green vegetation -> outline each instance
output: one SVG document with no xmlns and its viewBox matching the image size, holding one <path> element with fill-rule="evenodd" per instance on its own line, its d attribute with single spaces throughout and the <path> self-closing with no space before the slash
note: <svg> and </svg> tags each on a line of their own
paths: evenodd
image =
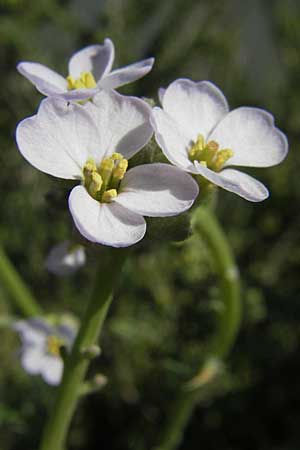
<svg viewBox="0 0 300 450">
<path fill-rule="evenodd" d="M 89 248 L 87 266 L 68 279 L 58 278 L 46 271 L 44 261 L 51 247 L 75 233 L 67 206 L 67 196 L 71 185 L 42 174 L 26 163 L 17 151 L 13 136 L 17 122 L 35 112 L 41 98 L 32 85 L 18 74 L 15 67 L 19 60 L 39 61 L 67 75 L 67 61 L 75 50 L 110 37 L 116 45 L 116 68 L 152 55 L 156 58 L 154 69 L 148 76 L 125 88 L 121 92 L 157 99 L 157 90 L 177 78 L 186 77 L 196 80 L 209 79 L 220 87 L 233 107 L 244 105 L 263 107 L 273 113 L 277 124 L 289 137 L 290 153 L 286 161 L 277 168 L 249 170 L 268 186 L 272 196 L 261 204 L 251 204 L 225 191 L 219 192 L 216 202 L 217 216 L 229 240 L 241 274 L 243 310 L 242 329 L 227 363 L 212 385 L 199 398 L 199 403 L 187 428 L 181 450 L 299 450 L 299 383 L 300 301 L 300 214 L 298 210 L 300 199 L 300 50 L 300 8 L 298 0 L 254 0 L 250 2 L 206 0 L 0 0 L 0 48 L 1 74 L 0 131 L 1 140 L 0 203 L 0 244 L 46 313 L 70 312 L 82 317 L 96 277 L 98 263 L 105 249 Z M 108 384 L 100 391 L 85 398 L 75 416 L 69 439 L 69 450 L 149 450 L 158 446 L 158 437 L 169 415 L 171 404 L 183 383 L 195 376 L 204 361 L 220 309 L 220 294 L 214 265 L 205 242 L 194 236 L 183 243 L 168 243 L 153 226 L 153 235 L 134 248 L 123 273 L 103 331 L 100 357 L 92 362 L 89 378 L 98 373 L 108 376 Z M 6 326 L 8 317 L 22 315 L 5 284 L 0 283 L 0 450 L 36 450 L 47 412 L 53 403 L 54 388 L 47 385 L 38 377 L 29 377 L 18 363 L 18 338 Z"/>
</svg>

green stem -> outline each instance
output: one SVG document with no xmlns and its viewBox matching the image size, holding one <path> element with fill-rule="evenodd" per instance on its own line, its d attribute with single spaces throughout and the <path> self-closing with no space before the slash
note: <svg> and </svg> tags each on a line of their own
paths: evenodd
<svg viewBox="0 0 300 450">
<path fill-rule="evenodd" d="M 210 252 L 214 262 L 214 267 L 219 277 L 223 307 L 218 320 L 216 333 L 214 337 L 208 354 L 207 361 L 214 358 L 221 359 L 225 358 L 230 351 L 234 343 L 240 327 L 241 315 L 241 308 L 239 274 L 229 244 L 225 235 L 212 212 L 206 207 L 201 206 L 195 211 L 192 222 L 194 231 L 202 237 L 206 244 Z M 173 450 L 177 449 L 182 441 L 184 431 L 192 415 L 205 384 L 191 391 L 187 391 L 183 387 L 175 400 L 171 413 L 161 439 L 161 443 L 155 450 Z"/>
<path fill-rule="evenodd" d="M 203 238 L 210 251 L 214 263 L 214 267 L 220 279 L 220 287 L 222 298 L 222 309 L 219 314 L 218 318 L 217 331 L 212 341 L 210 353 L 210 357 L 225 358 L 230 351 L 234 343 L 240 327 L 241 317 L 241 308 L 240 287 L 239 272 L 234 259 L 229 243 L 214 214 L 207 208 L 199 207 L 195 212 L 193 219 L 193 230 Z"/>
<path fill-rule="evenodd" d="M 40 307 L 30 291 L 12 264 L 2 248 L 0 246 L 0 279 L 3 285 L 11 296 L 15 303 L 17 307 L 27 317 L 40 315 L 42 312 Z"/>
<path fill-rule="evenodd" d="M 71 352 L 66 362 L 63 378 L 61 384 L 58 389 L 56 401 L 45 428 L 40 447 L 40 450 L 63 450 L 65 443 L 68 430 L 79 398 L 81 393 L 81 387 L 89 364 L 89 360 L 83 356 L 83 351 L 96 343 L 101 331 L 103 323 L 112 299 L 112 293 L 120 274 L 124 262 L 128 252 L 124 249 L 118 250 L 111 249 L 107 259 L 101 261 L 101 271 L 98 275 L 93 293 L 89 303 L 78 334 Z"/>
</svg>

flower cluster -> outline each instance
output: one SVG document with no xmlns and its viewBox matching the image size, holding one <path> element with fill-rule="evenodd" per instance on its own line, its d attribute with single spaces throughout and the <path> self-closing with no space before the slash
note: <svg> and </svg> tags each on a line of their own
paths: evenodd
<svg viewBox="0 0 300 450">
<path fill-rule="evenodd" d="M 287 140 L 283 133 L 275 127 L 273 117 L 267 112 L 256 108 L 242 107 L 229 112 L 227 101 L 221 91 L 208 81 L 196 82 L 185 79 L 176 80 L 166 89 L 158 90 L 162 107 L 151 108 L 142 99 L 121 95 L 114 89 L 144 76 L 151 70 L 154 60 L 151 58 L 113 71 L 114 47 L 110 39 L 106 39 L 103 45 L 91 45 L 74 54 L 69 62 L 69 74 L 65 78 L 41 64 L 30 62 L 20 62 L 17 69 L 38 88 L 40 92 L 48 96 L 41 104 L 36 115 L 22 121 L 17 127 L 16 138 L 20 153 L 36 168 L 55 177 L 80 181 L 69 194 L 69 207 L 75 226 L 86 239 L 92 242 L 115 247 L 125 247 L 135 244 L 144 237 L 146 230 L 145 217 L 163 217 L 177 215 L 189 209 L 198 195 L 201 179 L 232 192 L 250 201 L 263 201 L 269 193 L 263 184 L 235 168 L 240 166 L 267 167 L 280 163 L 287 154 L 288 147 Z M 171 164 L 157 162 L 132 167 L 130 159 L 149 143 L 154 132 L 157 143 Z"/>
</svg>

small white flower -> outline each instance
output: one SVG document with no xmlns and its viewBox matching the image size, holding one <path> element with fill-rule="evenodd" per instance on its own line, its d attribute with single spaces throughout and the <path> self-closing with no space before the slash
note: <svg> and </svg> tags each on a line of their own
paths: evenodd
<svg viewBox="0 0 300 450">
<path fill-rule="evenodd" d="M 83 246 L 78 244 L 73 244 L 69 241 L 64 241 L 51 249 L 45 263 L 48 270 L 52 273 L 59 276 L 67 276 L 72 274 L 84 265 L 86 261 L 86 257 L 85 250 Z"/>
<path fill-rule="evenodd" d="M 40 318 L 33 318 L 35 319 L 24 320 L 14 323 L 13 329 L 19 333 L 22 345 L 21 350 L 21 364 L 25 371 L 33 375 L 40 374 L 47 383 L 53 385 L 59 384 L 62 376 L 63 368 L 63 361 L 60 352 L 62 346 L 68 350 L 70 350 L 76 335 L 76 328 L 74 324 L 69 321 L 58 325 L 53 325 L 49 323 L 44 319 Z"/>
<path fill-rule="evenodd" d="M 143 216 L 170 216 L 179 214 L 190 207 L 198 194 L 198 185 L 190 176 L 179 169 L 168 164 L 148 164 L 132 168 L 127 171 L 128 159 L 140 150 L 151 138 L 153 131 L 149 119 L 151 110 L 145 102 L 136 98 L 123 96 L 114 91 L 103 90 L 94 97 L 93 102 L 88 102 L 83 106 L 75 103 L 68 105 L 61 99 L 48 99 L 43 101 L 36 115 L 21 122 L 17 128 L 16 137 L 19 148 L 24 157 L 34 166 L 44 172 L 57 177 L 68 179 L 80 179 L 82 184 L 72 189 L 69 198 L 69 207 L 76 226 L 82 235 L 90 241 L 115 247 L 124 247 L 132 245 L 142 239 L 146 230 L 146 224 Z"/>
<path fill-rule="evenodd" d="M 249 107 L 240 107 L 230 112 L 226 99 L 220 90 L 213 84 L 206 81 L 196 82 L 186 79 L 179 79 L 170 84 L 167 89 L 160 89 L 159 95 L 163 108 L 155 107 L 152 114 L 151 122 L 155 130 L 156 141 L 171 162 L 186 171 L 196 175 L 200 175 L 218 186 L 235 193 L 250 201 L 256 202 L 261 201 L 268 197 L 268 191 L 263 184 L 246 174 L 234 168 L 235 166 L 264 167 L 273 166 L 280 163 L 287 155 L 288 143 L 284 134 L 274 126 L 274 119 L 272 115 L 261 109 Z"/>
<path fill-rule="evenodd" d="M 111 71 L 115 54 L 113 42 L 106 38 L 103 45 L 92 45 L 84 48 L 73 55 L 69 62 L 68 69 L 69 73 L 66 78 L 46 66 L 39 63 L 31 62 L 20 62 L 17 67 L 18 71 L 25 77 L 34 84 L 41 93 L 47 96 L 58 96 L 70 101 L 74 101 L 83 100 L 92 97 L 101 89 L 114 89 L 136 80 L 146 75 L 152 68 L 154 62 L 154 58 L 149 58 L 119 69 Z"/>
</svg>

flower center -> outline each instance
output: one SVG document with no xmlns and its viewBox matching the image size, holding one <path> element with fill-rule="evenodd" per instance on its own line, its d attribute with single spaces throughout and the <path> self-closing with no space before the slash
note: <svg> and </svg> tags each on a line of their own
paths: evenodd
<svg viewBox="0 0 300 450">
<path fill-rule="evenodd" d="M 83 169 L 84 185 L 91 196 L 96 200 L 102 203 L 110 203 L 118 194 L 118 189 L 121 181 L 124 177 L 128 166 L 128 161 L 119 153 L 113 153 L 112 157 L 103 159 L 98 167 L 92 158 L 87 161 Z"/>
<path fill-rule="evenodd" d="M 60 349 L 63 345 L 64 343 L 62 339 L 54 335 L 52 335 L 47 338 L 46 347 L 46 349 L 49 354 L 53 356 L 59 357 L 60 355 Z"/>
<path fill-rule="evenodd" d="M 197 139 L 192 145 L 188 152 L 189 158 L 192 162 L 196 160 L 201 164 L 216 172 L 218 172 L 222 169 L 224 165 L 235 153 L 230 149 L 219 149 L 219 144 L 215 141 L 211 140 L 206 143 L 204 137 L 200 134 Z"/>
<path fill-rule="evenodd" d="M 75 79 L 70 75 L 66 78 L 68 83 L 68 87 L 67 85 L 68 90 L 80 89 L 85 88 L 95 88 L 97 84 L 93 75 L 91 72 L 82 72 L 79 78 Z"/>
</svg>

